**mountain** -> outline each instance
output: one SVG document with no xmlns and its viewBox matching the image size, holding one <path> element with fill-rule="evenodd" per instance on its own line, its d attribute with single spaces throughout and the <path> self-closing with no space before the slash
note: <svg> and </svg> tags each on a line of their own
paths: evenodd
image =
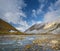
<svg viewBox="0 0 60 51">
<path fill-rule="evenodd" d="M 32 33 L 36 34 L 47 33 L 59 34 L 60 32 L 60 23 L 56 22 L 51 22 L 53 23 L 44 23 L 36 24 L 31 27 L 24 32 L 28 33 Z"/>
<path fill-rule="evenodd" d="M 21 33 L 23 32 L 19 32 L 16 28 L 15 30 L 15 27 L 14 27 L 5 21 L 1 19 L 0 20 L 0 34 L 10 34 L 14 33 L 13 34 L 17 33 Z"/>
<path fill-rule="evenodd" d="M 43 23 L 41 24 L 36 24 L 32 26 L 24 32 L 29 33 L 39 33 L 37 32 L 41 29 L 42 31 L 42 28 L 46 25 Z"/>
<path fill-rule="evenodd" d="M 0 20 L 0 31 L 8 31 L 12 30 L 17 31 L 15 28 L 8 23 L 1 19 Z"/>
</svg>

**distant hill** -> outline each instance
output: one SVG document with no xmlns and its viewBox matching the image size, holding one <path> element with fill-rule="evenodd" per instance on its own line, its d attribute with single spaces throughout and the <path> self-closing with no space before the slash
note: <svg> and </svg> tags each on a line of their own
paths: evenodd
<svg viewBox="0 0 60 51">
<path fill-rule="evenodd" d="M 36 24 L 31 27 L 24 32 L 28 33 L 32 33 L 36 34 L 49 33 L 56 34 L 60 34 L 60 23 L 56 22 L 51 22 L 53 23 L 44 23 Z"/>
<path fill-rule="evenodd" d="M 17 34 L 15 33 L 19 34 L 17 33 L 22 34 L 22 32 L 21 32 L 16 29 L 14 28 L 16 27 L 14 27 L 5 21 L 1 19 L 0 20 L 0 34 Z"/>
</svg>

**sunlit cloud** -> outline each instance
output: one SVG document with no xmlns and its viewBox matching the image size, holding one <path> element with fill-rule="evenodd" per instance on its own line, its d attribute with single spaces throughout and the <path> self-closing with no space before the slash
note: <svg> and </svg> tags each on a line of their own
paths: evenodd
<svg viewBox="0 0 60 51">
<path fill-rule="evenodd" d="M 60 0 L 58 0 L 58 2 L 57 0 L 55 4 L 51 4 L 49 7 L 49 11 L 44 15 L 44 22 L 51 22 L 55 21 L 60 22 Z"/>
<path fill-rule="evenodd" d="M 16 28 L 22 31 L 23 31 L 28 27 L 28 23 L 21 18 L 25 17 L 26 17 L 25 11 L 24 13 L 22 10 L 22 8 L 26 7 L 26 3 L 25 5 L 24 0 L 18 0 L 20 1 L 16 0 L 0 0 L 0 18 L 4 20 L 9 23 L 18 24 L 19 24 L 19 27 Z M 20 26 L 21 25 L 23 26 Z"/>
<path fill-rule="evenodd" d="M 32 3 L 33 5 L 30 4 L 30 2 L 32 2 L 32 1 L 28 1 L 26 2 L 25 0 L 0 0 L 0 17 L 2 19 L 9 23 L 16 24 L 13 26 L 19 30 L 24 31 L 29 28 L 29 27 L 37 23 L 41 23 L 41 22 L 52 22 L 52 21 L 57 21 L 57 20 L 60 20 L 60 0 L 55 1 L 55 3 L 53 3 L 51 0 L 48 5 L 48 0 L 37 0 L 38 3 L 37 3 L 34 1 L 35 3 Z M 18 26 L 15 26 L 15 25 L 18 25 Z M 32 8 L 31 8 L 32 5 Z M 27 2 L 29 2 L 27 3 Z M 35 5 L 37 5 L 35 6 Z M 35 3 L 36 3 L 36 4 Z M 39 4 L 38 3 L 39 3 Z M 35 5 L 34 4 L 35 4 Z M 38 6 L 38 7 L 37 6 Z M 47 6 L 47 7 L 46 7 Z M 47 8 L 47 9 L 46 9 Z M 59 21 L 60 22 L 60 21 Z"/>
</svg>

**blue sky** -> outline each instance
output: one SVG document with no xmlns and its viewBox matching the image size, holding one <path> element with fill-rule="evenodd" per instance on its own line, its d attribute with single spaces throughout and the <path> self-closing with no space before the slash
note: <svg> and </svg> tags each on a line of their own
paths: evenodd
<svg viewBox="0 0 60 51">
<path fill-rule="evenodd" d="M 21 31 L 25 31 L 27 29 L 31 26 L 35 24 L 36 23 L 49 22 L 58 21 L 58 19 L 60 23 L 60 0 L 0 0 L 0 18 L 4 20 L 12 25 L 17 29 Z"/>
</svg>

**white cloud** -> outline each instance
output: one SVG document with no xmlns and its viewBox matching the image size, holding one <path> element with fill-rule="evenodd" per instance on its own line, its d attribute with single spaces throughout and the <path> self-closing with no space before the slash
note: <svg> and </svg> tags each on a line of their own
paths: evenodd
<svg viewBox="0 0 60 51">
<path fill-rule="evenodd" d="M 25 21 L 20 21 L 20 25 L 17 27 L 15 28 L 23 32 L 28 28 L 31 26 Z"/>
<path fill-rule="evenodd" d="M 24 28 L 24 26 L 20 26 L 15 28 L 17 29 L 22 32 L 23 32 L 28 28 L 30 28 L 25 26 Z"/>
<path fill-rule="evenodd" d="M 22 10 L 22 8 L 26 7 L 26 3 L 25 5 L 24 0 L 0 0 L 0 18 L 4 20 L 9 23 L 11 22 L 11 23 L 15 24 L 19 24 L 19 27 L 16 28 L 22 31 L 23 31 L 27 28 L 29 27 L 28 23 L 21 18 L 26 17 L 25 11 L 24 13 Z"/>
<path fill-rule="evenodd" d="M 58 0 L 58 2 L 57 0 L 55 4 L 51 4 L 51 6 L 49 8 L 50 11 L 47 12 L 44 17 L 44 21 L 47 22 L 57 21 L 60 22 L 60 0 Z"/>
<path fill-rule="evenodd" d="M 38 0 L 40 4 L 38 9 L 36 10 L 37 14 L 43 13 L 43 11 L 42 10 L 45 5 L 44 2 L 47 2 L 44 0 Z"/>
<path fill-rule="evenodd" d="M 0 18 L 1 18 L 10 23 L 11 22 L 17 24 L 19 21 L 21 16 L 22 17 L 26 17 L 25 13 L 24 13 L 21 8 L 19 11 L 18 7 L 22 8 L 22 5 L 25 5 L 23 0 L 20 0 L 21 4 L 20 2 L 20 6 L 19 7 L 17 3 L 19 2 L 16 0 L 0 0 Z"/>
<path fill-rule="evenodd" d="M 43 13 L 42 8 L 44 7 L 43 3 L 37 10 L 33 9 L 32 12 L 32 16 L 34 17 L 38 17 L 38 14 L 39 16 L 42 12 L 43 15 L 44 11 Z"/>
<path fill-rule="evenodd" d="M 45 22 L 49 22 L 56 21 L 60 20 L 60 10 L 56 10 L 58 11 L 54 11 L 46 13 L 44 19 Z"/>
<path fill-rule="evenodd" d="M 45 5 L 43 4 L 44 0 L 40 1 L 42 0 L 38 0 L 40 4 L 38 9 L 35 10 L 34 8 L 32 11 L 32 16 L 34 17 L 38 17 L 38 14 L 39 16 L 42 12 L 43 15 L 44 12 L 42 10 Z"/>
<path fill-rule="evenodd" d="M 36 21 L 32 20 L 32 25 L 37 24 L 43 23 L 40 21 Z"/>
<path fill-rule="evenodd" d="M 53 4 L 52 2 L 49 8 L 50 11 L 59 10 L 60 8 L 60 0 L 57 0 L 59 1 L 55 1 L 57 2 Z"/>
<path fill-rule="evenodd" d="M 36 10 L 34 8 L 32 11 L 32 15 L 33 17 L 37 17 Z"/>
<path fill-rule="evenodd" d="M 42 5 L 37 9 L 37 14 L 43 13 L 42 8 L 43 10 L 44 4 L 40 4 Z"/>
<path fill-rule="evenodd" d="M 32 15 L 35 17 L 39 17 L 37 16 L 41 14 L 39 13 L 44 14 L 44 20 L 43 18 L 44 22 L 48 22 L 57 21 L 59 20 L 60 23 L 60 0 L 58 0 L 54 3 L 50 3 L 52 4 L 48 7 L 49 11 L 46 13 L 45 14 L 43 10 L 42 10 L 45 5 L 45 4 L 42 3 L 46 2 L 47 4 L 47 0 L 46 1 L 44 0 L 40 1 L 42 0 L 39 0 L 40 5 L 38 9 L 36 10 L 33 9 L 32 11 Z M 35 23 L 35 21 L 32 22 Z"/>
</svg>

